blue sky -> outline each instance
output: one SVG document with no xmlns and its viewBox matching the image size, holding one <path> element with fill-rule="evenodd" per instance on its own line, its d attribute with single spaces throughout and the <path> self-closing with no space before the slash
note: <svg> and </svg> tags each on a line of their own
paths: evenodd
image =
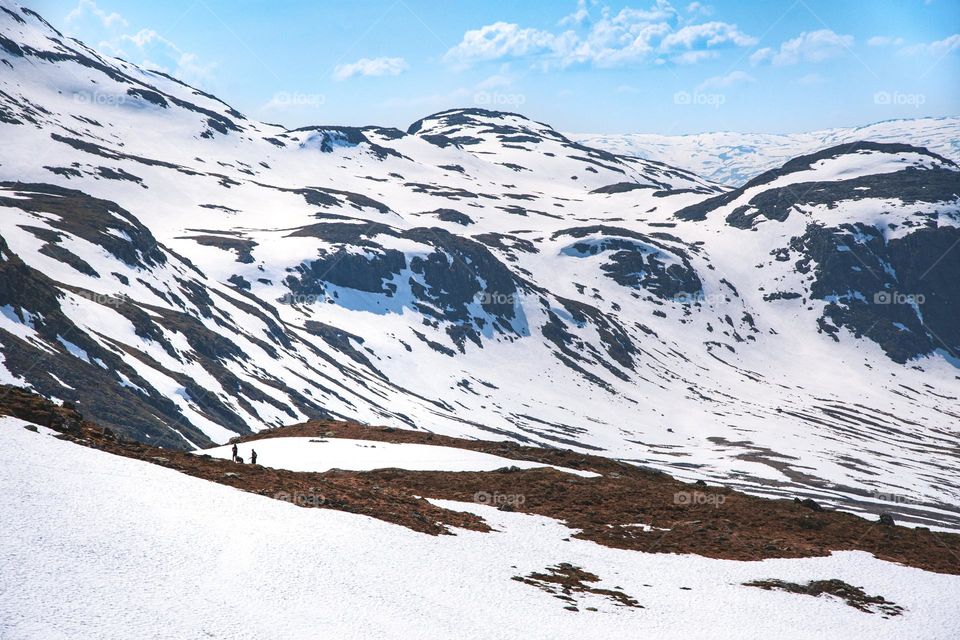
<svg viewBox="0 0 960 640">
<path fill-rule="evenodd" d="M 213 93 L 253 118 L 292 126 L 331 124 L 407 126 L 420 117 L 448 108 L 476 106 L 519 112 L 570 132 L 681 134 L 709 131 L 790 132 L 863 124 L 886 119 L 960 114 L 960 3 L 956 0 L 802 0 L 673 2 L 648 0 L 624 3 L 586 0 L 495 0 L 475 1 L 373 0 L 277 1 L 233 0 L 165 0 L 161 2 L 126 2 L 118 0 L 41 0 L 28 4 L 63 31 L 106 53 L 164 70 Z"/>
</svg>

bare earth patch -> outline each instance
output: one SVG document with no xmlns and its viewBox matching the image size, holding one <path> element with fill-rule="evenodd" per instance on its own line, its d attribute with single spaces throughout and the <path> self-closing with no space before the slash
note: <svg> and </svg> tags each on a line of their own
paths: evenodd
<svg viewBox="0 0 960 640">
<path fill-rule="evenodd" d="M 594 583 L 600 580 L 598 576 L 568 563 L 560 563 L 559 565 L 547 568 L 545 572 L 534 572 L 526 576 L 516 576 L 512 579 L 538 588 L 553 595 L 559 599 L 569 603 L 565 608 L 574 611 L 578 610 L 577 601 L 573 594 L 592 594 L 606 597 L 618 605 L 635 608 L 644 608 L 638 601 L 619 590 L 604 589 L 592 586 L 587 583 Z"/>
<path fill-rule="evenodd" d="M 838 579 L 822 580 L 815 580 L 803 585 L 776 579 L 750 581 L 743 585 L 770 590 L 779 590 L 818 597 L 824 594 L 834 596 L 842 600 L 849 606 L 867 613 L 880 612 L 884 618 L 901 615 L 904 608 L 879 596 L 868 596 L 862 588 L 853 586 Z"/>
</svg>

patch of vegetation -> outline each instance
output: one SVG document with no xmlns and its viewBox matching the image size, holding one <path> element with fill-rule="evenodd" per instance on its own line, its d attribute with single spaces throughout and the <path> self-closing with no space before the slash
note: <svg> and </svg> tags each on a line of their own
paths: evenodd
<svg viewBox="0 0 960 640">
<path fill-rule="evenodd" d="M 831 595 L 840 598 L 849 606 L 866 613 L 881 613 L 884 618 L 901 615 L 904 608 L 879 596 L 868 596 L 861 587 L 856 587 L 837 579 L 811 581 L 804 585 L 776 579 L 750 581 L 743 585 L 770 590 L 780 590 L 792 593 L 811 595 L 817 597 L 823 594 Z"/>
<path fill-rule="evenodd" d="M 598 582 L 600 578 L 596 575 L 568 563 L 561 563 L 556 566 L 547 568 L 546 572 L 534 572 L 524 577 L 515 575 L 512 579 L 538 588 L 560 599 L 570 603 L 567 609 L 576 610 L 576 600 L 573 596 L 574 593 L 588 593 L 606 597 L 614 601 L 617 605 L 635 608 L 644 608 L 638 601 L 619 590 L 603 589 L 586 584 Z"/>
</svg>

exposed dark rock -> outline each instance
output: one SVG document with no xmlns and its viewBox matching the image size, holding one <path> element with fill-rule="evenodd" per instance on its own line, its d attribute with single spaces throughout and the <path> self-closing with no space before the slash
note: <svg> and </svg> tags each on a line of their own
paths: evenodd
<svg viewBox="0 0 960 640">
<path fill-rule="evenodd" d="M 923 170 L 909 168 L 894 174 L 878 174 L 844 181 L 793 184 L 788 188 L 766 190 L 749 202 L 758 210 L 767 209 L 763 214 L 769 220 L 783 220 L 795 204 L 823 204 L 832 205 L 841 200 L 849 199 L 894 197 L 908 203 L 920 200 L 928 202 L 955 199 L 960 183 L 956 172 L 941 169 Z M 781 167 L 765 172 L 738 188 L 710 198 L 680 210 L 675 215 L 684 220 L 702 220 L 713 210 L 737 200 L 749 189 L 767 184 L 792 173 L 809 169 L 819 161 L 861 151 L 873 151 L 893 153 L 911 152 L 924 154 L 952 166 L 957 166 L 953 162 L 919 147 L 903 144 L 860 141 L 836 146 L 790 160 Z M 747 215 L 747 209 L 739 209 L 731 223 L 746 229 L 760 213 Z"/>
<path fill-rule="evenodd" d="M 0 188 L 28 192 L 28 197 L 11 198 L 0 194 L 0 205 L 16 207 L 32 213 L 54 228 L 100 246 L 109 253 L 131 266 L 151 267 L 164 264 L 167 259 L 151 232 L 132 215 L 114 203 L 89 196 L 79 191 L 47 184 L 12 182 L 0 182 Z"/>
<path fill-rule="evenodd" d="M 237 254 L 236 261 L 242 263 L 253 263 L 252 249 L 257 246 L 256 242 L 248 239 L 226 235 L 195 235 L 193 236 L 182 236 L 177 239 L 188 239 L 205 246 L 211 246 L 226 250 L 233 251 Z"/>
<path fill-rule="evenodd" d="M 794 501 L 804 507 L 816 512 L 820 512 L 823 511 L 823 507 L 818 503 L 810 498 L 801 499 L 795 497 Z"/>
<path fill-rule="evenodd" d="M 435 215 L 441 221 L 454 223 L 466 226 L 474 223 L 473 219 L 465 214 L 453 209 L 441 208 L 428 213 Z"/>
<path fill-rule="evenodd" d="M 814 277 L 810 292 L 812 297 L 828 301 L 821 324 L 823 330 L 831 331 L 830 327 L 848 327 L 857 337 L 864 336 L 880 345 L 890 358 L 899 363 L 940 349 L 956 352 L 960 347 L 960 326 L 954 321 L 960 312 L 960 299 L 956 294 L 956 283 L 960 277 L 960 252 L 950 251 L 960 240 L 960 229 L 950 226 L 924 228 L 888 241 L 880 229 L 858 223 L 831 228 L 810 224 L 802 237 L 791 239 L 790 249 L 801 256 L 796 265 L 800 272 L 812 269 Z"/>
<path fill-rule="evenodd" d="M 617 227 L 593 226 L 554 232 L 553 239 L 566 235 L 579 239 L 593 234 L 599 237 L 588 242 L 576 242 L 564 249 L 563 254 L 580 257 L 608 254 L 607 261 L 601 268 L 608 276 L 622 286 L 649 291 L 660 298 L 672 299 L 686 293 L 685 299 L 695 299 L 702 291 L 702 283 L 690 261 L 688 250 L 678 243 L 669 243 L 652 235 L 647 235 Z"/>
<path fill-rule="evenodd" d="M 644 189 L 653 189 L 652 185 L 643 185 L 631 182 L 619 182 L 592 190 L 590 193 L 595 194 L 608 194 L 623 193 L 635 190 Z"/>
</svg>

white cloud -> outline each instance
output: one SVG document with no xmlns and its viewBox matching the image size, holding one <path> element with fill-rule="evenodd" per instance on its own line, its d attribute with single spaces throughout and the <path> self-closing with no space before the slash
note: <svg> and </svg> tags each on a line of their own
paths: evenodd
<svg viewBox="0 0 960 640">
<path fill-rule="evenodd" d="M 512 57 L 521 57 L 549 53 L 559 54 L 564 47 L 564 35 L 557 36 L 549 32 L 531 28 L 522 28 L 513 23 L 497 22 L 477 29 L 467 31 L 460 43 L 446 52 L 443 59 L 457 66 L 468 66 L 474 62 Z M 572 32 L 565 32 L 573 36 Z"/>
<path fill-rule="evenodd" d="M 94 0 L 79 0 L 77 6 L 68 13 L 65 19 L 66 24 L 70 24 L 88 14 L 94 16 L 99 19 L 103 27 L 107 28 L 118 27 L 127 27 L 128 23 L 119 13 L 113 12 L 109 13 L 99 8 Z"/>
<path fill-rule="evenodd" d="M 748 74 L 742 71 L 734 71 L 725 75 L 717 76 L 709 78 L 696 87 L 698 91 L 709 89 L 729 88 L 736 85 L 755 82 L 754 78 Z"/>
<path fill-rule="evenodd" d="M 405 71 L 409 66 L 403 57 L 379 57 L 377 58 L 362 58 L 352 63 L 336 66 L 333 75 L 334 79 L 340 81 L 356 76 L 369 76 L 373 77 L 388 76 L 396 76 Z"/>
<path fill-rule="evenodd" d="M 525 58 L 542 68 L 562 68 L 575 64 L 588 64 L 598 67 L 612 67 L 647 61 L 660 63 L 671 59 L 680 63 L 692 63 L 716 56 L 711 50 L 723 47 L 753 45 L 756 39 L 739 31 L 736 25 L 716 21 L 679 27 L 680 19 L 677 11 L 668 0 L 658 0 L 648 9 L 623 8 L 615 13 L 607 6 L 602 6 L 598 17 L 591 18 L 591 3 L 580 0 L 575 13 L 566 16 L 560 23 L 572 27 L 561 32 L 526 27 L 514 23 L 498 22 L 467 31 L 460 42 L 445 53 L 444 60 L 458 68 L 465 68 L 477 63 L 500 59 Z M 703 7 L 698 5 L 694 10 L 700 11 Z"/>
<path fill-rule="evenodd" d="M 660 45 L 661 50 L 669 50 L 675 48 L 715 47 L 720 45 L 731 44 L 738 46 L 751 46 L 757 43 L 757 39 L 740 32 L 735 25 L 714 21 L 701 24 L 686 26 L 675 32 L 671 33 L 664 38 Z"/>
<path fill-rule="evenodd" d="M 817 63 L 835 57 L 850 49 L 854 42 L 853 36 L 837 34 L 828 28 L 816 31 L 802 33 L 796 38 L 783 42 L 778 50 L 770 48 L 762 48 L 749 57 L 752 64 L 768 63 L 778 66 L 797 64 L 801 62 Z"/>
<path fill-rule="evenodd" d="M 94 0 L 80 0 L 75 8 L 70 11 L 65 20 L 69 24 L 76 24 L 81 21 L 95 18 L 100 27 L 106 30 L 102 32 L 103 39 L 98 42 L 97 49 L 105 55 L 123 58 L 142 67 L 171 75 L 189 84 L 206 85 L 212 78 L 218 63 L 206 63 L 200 60 L 196 54 L 183 50 L 172 41 L 159 34 L 156 30 L 149 28 L 142 28 L 134 33 L 124 33 L 120 30 L 130 26 L 125 18 L 116 12 L 108 12 L 100 8 Z M 97 25 L 88 23 L 84 25 L 86 30 L 96 29 Z"/>
<path fill-rule="evenodd" d="M 577 43 L 570 54 L 562 61 L 564 66 L 575 63 L 590 63 L 596 66 L 609 68 L 644 61 L 655 57 L 657 43 L 671 31 L 671 26 L 664 22 L 642 23 L 624 23 L 619 21 L 618 16 L 611 20 L 604 20 L 596 23 L 587 38 Z"/>
<path fill-rule="evenodd" d="M 152 44 L 158 44 L 179 52 L 179 48 L 175 44 L 168 40 L 152 29 L 142 29 L 133 35 L 127 34 L 121 36 L 121 41 L 132 43 L 140 49 Z"/>
<path fill-rule="evenodd" d="M 903 38 L 897 37 L 896 38 L 887 36 L 873 36 L 867 40 L 867 45 L 872 47 L 895 46 L 903 45 L 904 41 Z"/>
<path fill-rule="evenodd" d="M 586 0 L 578 0 L 577 9 L 574 13 L 568 15 L 561 19 L 558 24 L 562 25 L 578 25 L 585 21 L 589 16 L 589 11 L 587 8 Z"/>
<path fill-rule="evenodd" d="M 706 15 L 711 15 L 713 12 L 713 7 L 708 5 L 704 5 L 703 3 L 694 1 L 690 3 L 686 8 L 687 13 Z"/>
<path fill-rule="evenodd" d="M 184 51 L 174 43 L 154 30 L 144 28 L 133 34 L 125 34 L 111 42 L 101 43 L 101 48 L 109 50 L 111 54 L 130 59 L 136 58 L 143 67 L 170 74 L 189 84 L 202 85 L 209 81 L 218 63 L 202 63 L 194 53 Z M 132 57 L 124 50 L 132 46 L 138 55 Z"/>
<path fill-rule="evenodd" d="M 941 40 L 923 44 L 918 44 L 909 46 L 902 48 L 899 52 L 905 55 L 927 55 L 939 58 L 959 49 L 960 49 L 960 34 L 954 34 Z"/>
<path fill-rule="evenodd" d="M 766 62 L 772 59 L 775 54 L 773 49 L 768 47 L 767 47 L 756 50 L 750 57 L 751 64 L 756 65 Z"/>
<path fill-rule="evenodd" d="M 644 10 L 640 10 L 627 7 L 623 8 L 612 21 L 622 24 L 630 24 L 641 22 L 671 21 L 677 18 L 678 13 L 668 0 L 658 0 L 650 9 Z M 604 7 L 605 12 L 609 12 L 608 8 Z"/>
</svg>

